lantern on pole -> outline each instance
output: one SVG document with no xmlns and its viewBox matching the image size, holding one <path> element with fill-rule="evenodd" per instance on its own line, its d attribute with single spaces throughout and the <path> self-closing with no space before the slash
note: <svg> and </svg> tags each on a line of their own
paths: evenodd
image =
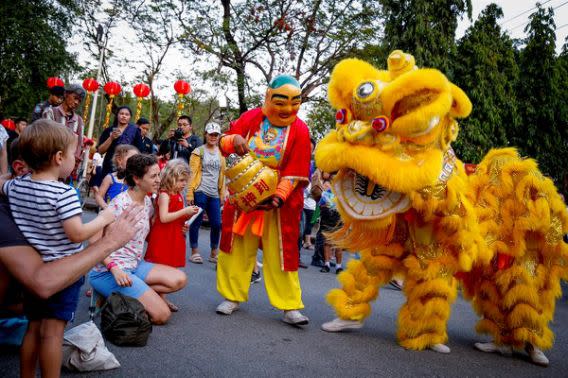
<svg viewBox="0 0 568 378">
<path fill-rule="evenodd" d="M 183 100 L 184 96 L 191 92 L 191 87 L 189 83 L 183 80 L 179 80 L 174 83 L 174 89 L 178 95 L 177 114 L 178 117 L 181 116 L 184 107 L 184 103 Z"/>
<path fill-rule="evenodd" d="M 57 77 L 49 77 L 47 80 L 47 85 L 48 89 L 50 89 L 55 86 L 59 86 L 63 87 L 65 86 L 64 82 L 61 78 Z"/>
<path fill-rule="evenodd" d="M 86 91 L 87 92 L 85 102 L 83 113 L 83 119 L 85 124 L 87 124 L 90 103 L 91 101 L 91 94 L 99 89 L 99 84 L 95 79 L 91 78 L 88 78 L 83 81 L 82 85 L 83 87 Z"/>
<path fill-rule="evenodd" d="M 103 88 L 105 92 L 109 95 L 109 101 L 107 105 L 106 110 L 105 120 L 103 128 L 104 128 L 108 127 L 110 120 L 110 115 L 112 111 L 112 106 L 114 98 L 114 97 L 120 93 L 122 88 L 121 87 L 119 83 L 115 82 L 107 82 L 104 86 Z"/>
<path fill-rule="evenodd" d="M 136 111 L 135 120 L 138 120 L 140 116 L 142 108 L 142 99 L 146 97 L 150 94 L 150 87 L 147 85 L 143 83 L 138 83 L 140 84 L 136 84 L 133 88 L 133 91 L 137 98 L 137 106 Z"/>
</svg>

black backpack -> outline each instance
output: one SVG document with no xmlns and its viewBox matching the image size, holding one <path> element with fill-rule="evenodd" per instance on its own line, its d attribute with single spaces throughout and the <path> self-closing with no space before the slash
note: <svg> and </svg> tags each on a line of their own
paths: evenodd
<svg viewBox="0 0 568 378">
<path fill-rule="evenodd" d="M 152 331 L 152 326 L 147 313 L 143 306 L 137 299 L 115 292 L 108 297 L 101 314 L 101 330 L 106 339 L 119 346 L 145 346 L 147 342 L 149 335 Z"/>
</svg>

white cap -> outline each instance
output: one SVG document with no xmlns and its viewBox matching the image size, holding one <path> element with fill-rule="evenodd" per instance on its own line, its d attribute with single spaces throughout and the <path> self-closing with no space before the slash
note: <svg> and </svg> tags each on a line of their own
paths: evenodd
<svg viewBox="0 0 568 378">
<path fill-rule="evenodd" d="M 210 123 L 208 123 L 205 127 L 205 131 L 207 134 L 218 133 L 216 134 L 221 134 L 221 127 L 219 124 L 212 122 Z"/>
</svg>

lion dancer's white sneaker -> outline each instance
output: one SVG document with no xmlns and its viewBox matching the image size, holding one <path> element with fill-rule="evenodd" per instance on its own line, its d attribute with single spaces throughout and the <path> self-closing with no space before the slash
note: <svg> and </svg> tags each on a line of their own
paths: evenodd
<svg viewBox="0 0 568 378">
<path fill-rule="evenodd" d="M 474 347 L 479 350 L 486 353 L 499 353 L 503 355 L 508 357 L 512 356 L 512 347 L 508 345 L 498 345 L 492 342 L 488 342 L 482 343 L 483 342 L 478 342 L 474 344 Z"/>
<path fill-rule="evenodd" d="M 327 332 L 340 332 L 349 329 L 358 329 L 363 327 L 363 323 L 358 321 L 351 320 L 347 320 L 336 318 L 329 322 L 322 324 L 321 329 Z"/>
<path fill-rule="evenodd" d="M 438 353 L 447 354 L 451 352 L 451 350 L 448 346 L 444 344 L 438 343 L 439 344 L 434 344 L 429 346 L 428 349 L 429 349 Z"/>
<path fill-rule="evenodd" d="M 549 361 L 548 359 L 542 351 L 538 348 L 529 343 L 527 343 L 525 349 L 533 363 L 545 367 L 549 365 Z"/>
<path fill-rule="evenodd" d="M 301 313 L 300 311 L 296 310 L 286 310 L 282 319 L 285 323 L 293 325 L 307 325 L 309 322 L 309 318 Z"/>
</svg>

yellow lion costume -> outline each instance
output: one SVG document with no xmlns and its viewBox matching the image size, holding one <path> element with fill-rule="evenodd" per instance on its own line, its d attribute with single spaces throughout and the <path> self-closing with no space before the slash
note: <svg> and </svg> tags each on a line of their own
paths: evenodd
<svg viewBox="0 0 568 378">
<path fill-rule="evenodd" d="M 468 116 L 472 107 L 467 95 L 437 70 L 416 68 L 413 56 L 397 50 L 388 57 L 388 70 L 380 70 L 365 62 L 355 59 L 342 60 L 332 71 L 328 94 L 331 105 L 337 109 L 336 126 L 318 145 L 315 155 L 317 167 L 324 171 L 338 172 L 332 186 L 343 223 L 342 228 L 330 236 L 339 247 L 361 252 L 361 260 L 351 262 L 339 278 L 342 288 L 332 290 L 326 297 L 338 315 L 337 319 L 322 326 L 325 331 L 338 331 L 348 328 L 359 328 L 371 311 L 370 302 L 377 297 L 379 288 L 397 275 L 406 277 L 403 290 L 408 300 L 400 310 L 397 335 L 402 347 L 416 350 L 429 349 L 448 353 L 446 327 L 451 305 L 457 294 L 456 275 L 471 283 L 484 283 L 467 286 L 476 308 L 483 317 L 479 329 L 494 335 L 496 343 L 508 343 L 515 346 L 528 342 L 543 348 L 550 347 L 550 341 L 542 342 L 528 331 L 514 332 L 523 321 L 549 331 L 546 324 L 552 317 L 554 298 L 559 295 L 559 276 L 567 274 L 563 263 L 568 251 L 562 239 L 568 223 L 562 202 L 551 181 L 539 173 L 534 162 L 520 159 L 513 149 L 491 151 L 474 176 L 468 177 L 451 147 L 459 129 L 456 119 Z M 497 253 L 510 255 L 521 267 L 529 259 L 537 264 L 534 280 L 526 284 L 538 289 L 526 299 L 514 299 L 524 294 L 518 289 L 501 308 L 501 300 L 508 290 L 507 280 L 519 280 L 520 271 L 500 278 L 489 269 Z M 501 334 L 503 318 L 517 302 L 545 313 L 534 318 L 529 309 L 517 310 L 509 328 L 512 339 L 502 339 L 493 333 Z M 539 290 L 547 290 L 546 296 L 534 295 Z"/>
</svg>

